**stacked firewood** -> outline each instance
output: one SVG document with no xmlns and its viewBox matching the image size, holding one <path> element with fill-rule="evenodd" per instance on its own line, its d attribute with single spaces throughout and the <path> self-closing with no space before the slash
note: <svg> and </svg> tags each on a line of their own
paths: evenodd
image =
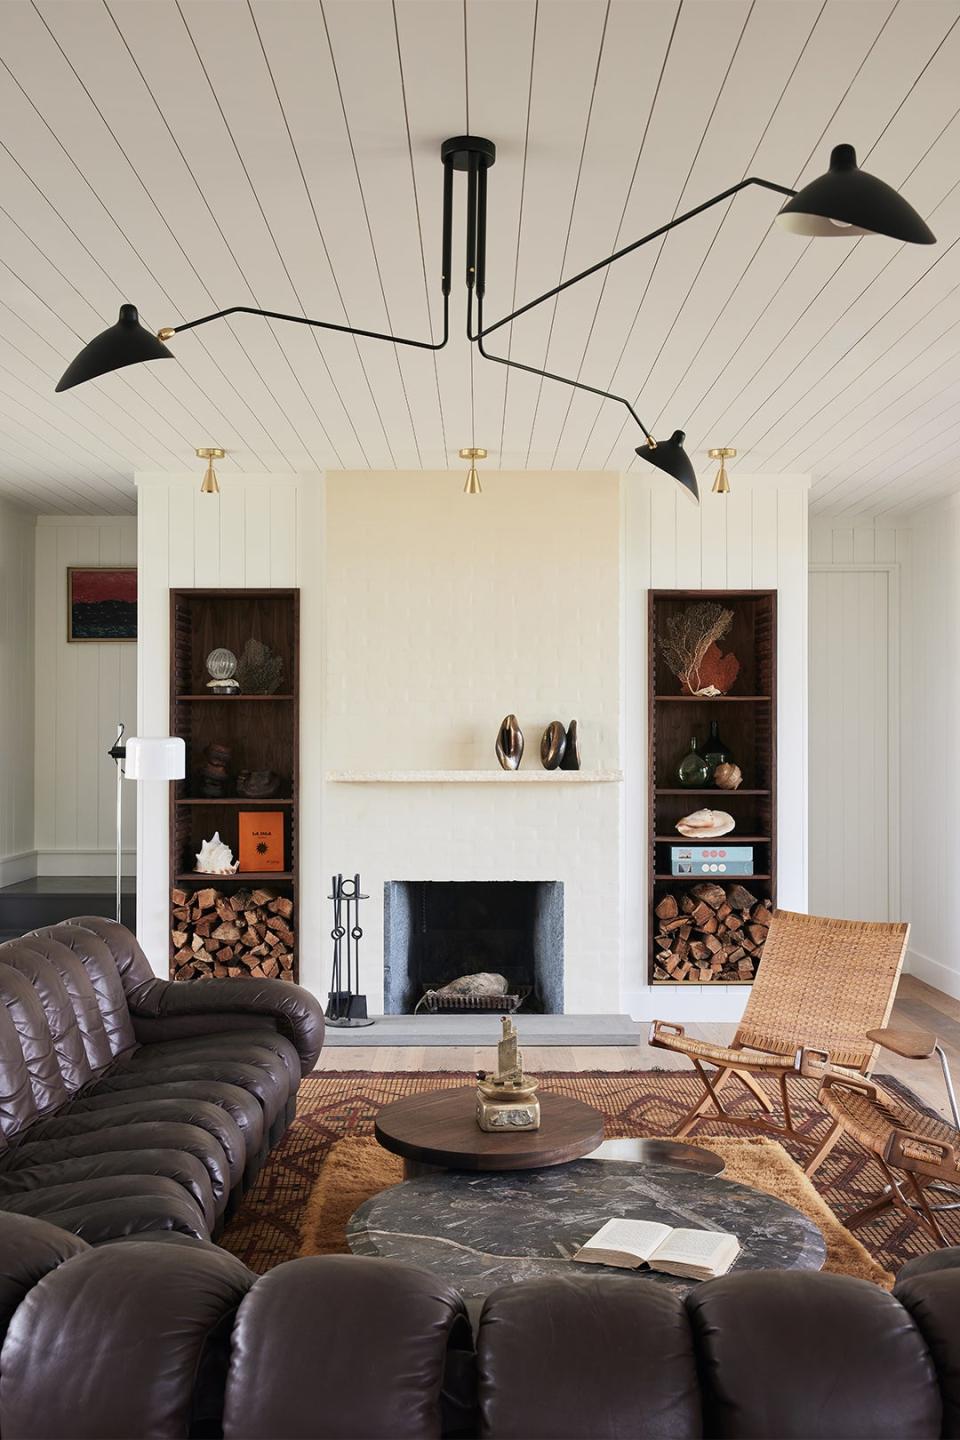
<svg viewBox="0 0 960 1440">
<path fill-rule="evenodd" d="M 722 885 L 704 881 L 679 894 L 666 893 L 655 906 L 658 925 L 655 941 L 654 979 L 696 983 L 715 982 L 747 982 L 753 979 L 771 920 L 772 905 L 768 899 L 758 899 L 740 884 Z"/>
<path fill-rule="evenodd" d="M 293 927 L 293 901 L 270 888 L 238 889 L 228 893 L 210 886 L 191 893 L 175 887 L 171 892 L 172 910 L 173 979 L 180 980 L 203 978 L 276 978 L 293 981 L 295 942 Z"/>
</svg>

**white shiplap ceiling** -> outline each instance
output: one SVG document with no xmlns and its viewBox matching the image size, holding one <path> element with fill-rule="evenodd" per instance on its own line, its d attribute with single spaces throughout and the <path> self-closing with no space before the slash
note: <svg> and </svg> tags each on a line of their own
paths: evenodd
<svg viewBox="0 0 960 1440">
<path fill-rule="evenodd" d="M 447 468 L 474 439 L 502 468 L 627 468 L 639 437 L 619 406 L 480 361 L 463 338 L 463 176 L 457 182 L 452 345 L 436 356 L 240 316 L 173 340 L 176 362 L 132 367 L 56 397 L 52 387 L 74 353 L 130 300 L 152 329 L 240 302 L 424 338 L 439 333 L 440 141 L 462 130 L 488 136 L 499 146 L 489 196 L 487 321 L 750 173 L 796 187 L 825 169 L 833 143 L 853 142 L 865 166 L 902 190 L 939 236 L 935 248 L 880 239 L 804 241 L 773 226 L 778 197 L 752 189 L 534 311 L 495 337 L 503 352 L 626 393 L 658 436 L 681 426 L 703 481 L 708 445 L 736 445 L 745 471 L 811 471 L 813 510 L 894 516 L 960 487 L 960 2 L 952 0 L 420 0 L 0 0 L 0 490 L 39 511 L 132 511 L 134 471 L 187 469 L 198 444 L 225 446 L 221 474 L 342 468 Z"/>
</svg>

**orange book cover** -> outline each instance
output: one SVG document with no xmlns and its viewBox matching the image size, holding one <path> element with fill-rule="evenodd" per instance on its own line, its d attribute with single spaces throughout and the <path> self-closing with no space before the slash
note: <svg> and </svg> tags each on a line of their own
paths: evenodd
<svg viewBox="0 0 960 1440">
<path fill-rule="evenodd" d="M 239 872 L 280 871 L 285 870 L 284 843 L 284 812 L 251 811 L 239 813 Z"/>
</svg>

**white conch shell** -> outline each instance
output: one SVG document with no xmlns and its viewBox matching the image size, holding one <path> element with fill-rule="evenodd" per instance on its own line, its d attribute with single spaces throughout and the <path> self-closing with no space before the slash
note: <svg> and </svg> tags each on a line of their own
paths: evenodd
<svg viewBox="0 0 960 1440">
<path fill-rule="evenodd" d="M 196 871 L 211 874 L 233 874 L 237 872 L 239 863 L 234 861 L 232 850 L 222 841 L 217 830 L 211 838 L 202 842 L 200 851 L 196 855 Z"/>
</svg>

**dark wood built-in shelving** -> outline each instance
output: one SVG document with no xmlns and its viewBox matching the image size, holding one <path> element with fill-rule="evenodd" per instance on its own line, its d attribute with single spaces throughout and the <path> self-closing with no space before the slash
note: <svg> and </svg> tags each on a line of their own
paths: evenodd
<svg viewBox="0 0 960 1440">
<path fill-rule="evenodd" d="M 170 885 L 191 894 L 211 887 L 229 897 L 243 887 L 260 887 L 277 892 L 276 906 L 292 901 L 292 914 L 282 919 L 296 938 L 299 924 L 298 868 L 299 672 L 299 591 L 292 589 L 191 589 L 171 591 L 171 624 L 170 733 L 184 738 L 187 753 L 186 778 L 171 787 L 170 850 Z M 198 873 L 192 869 L 201 842 L 216 830 L 239 858 L 239 815 L 242 810 L 277 811 L 284 815 L 284 870 L 215 875 Z M 205 659 L 212 649 L 224 646 L 240 656 L 249 638 L 259 639 L 284 659 L 283 691 L 271 694 L 210 695 Z M 231 749 L 230 772 L 233 777 L 241 770 L 274 770 L 281 778 L 280 794 L 275 797 L 250 799 L 233 793 L 222 797 L 203 796 L 200 775 L 205 749 L 214 741 Z M 295 939 L 292 980 L 298 977 L 298 946 Z"/>
<path fill-rule="evenodd" d="M 655 972 L 659 923 L 654 908 L 672 893 L 681 905 L 692 884 L 745 885 L 757 901 L 775 903 L 777 870 L 776 745 L 776 591 L 651 590 L 648 609 L 648 880 L 648 979 L 655 984 L 702 983 L 702 976 L 692 971 L 683 979 L 663 980 Z M 680 694 L 681 686 L 661 655 L 658 640 L 668 618 L 700 602 L 713 600 L 734 613 L 731 629 L 719 643 L 722 651 L 736 654 L 741 668 L 730 694 L 714 697 Z M 719 848 L 753 844 L 756 869 L 749 875 L 722 874 L 672 875 L 670 846 L 694 843 L 675 830 L 676 822 L 693 809 L 723 809 L 734 817 L 737 827 L 726 835 L 701 843 Z M 691 734 L 705 739 L 711 719 L 717 719 L 721 735 L 743 773 L 742 787 L 732 791 L 713 786 L 686 789 L 677 784 L 678 763 L 688 753 Z M 751 981 L 717 975 L 712 983 L 743 984 Z"/>
</svg>

